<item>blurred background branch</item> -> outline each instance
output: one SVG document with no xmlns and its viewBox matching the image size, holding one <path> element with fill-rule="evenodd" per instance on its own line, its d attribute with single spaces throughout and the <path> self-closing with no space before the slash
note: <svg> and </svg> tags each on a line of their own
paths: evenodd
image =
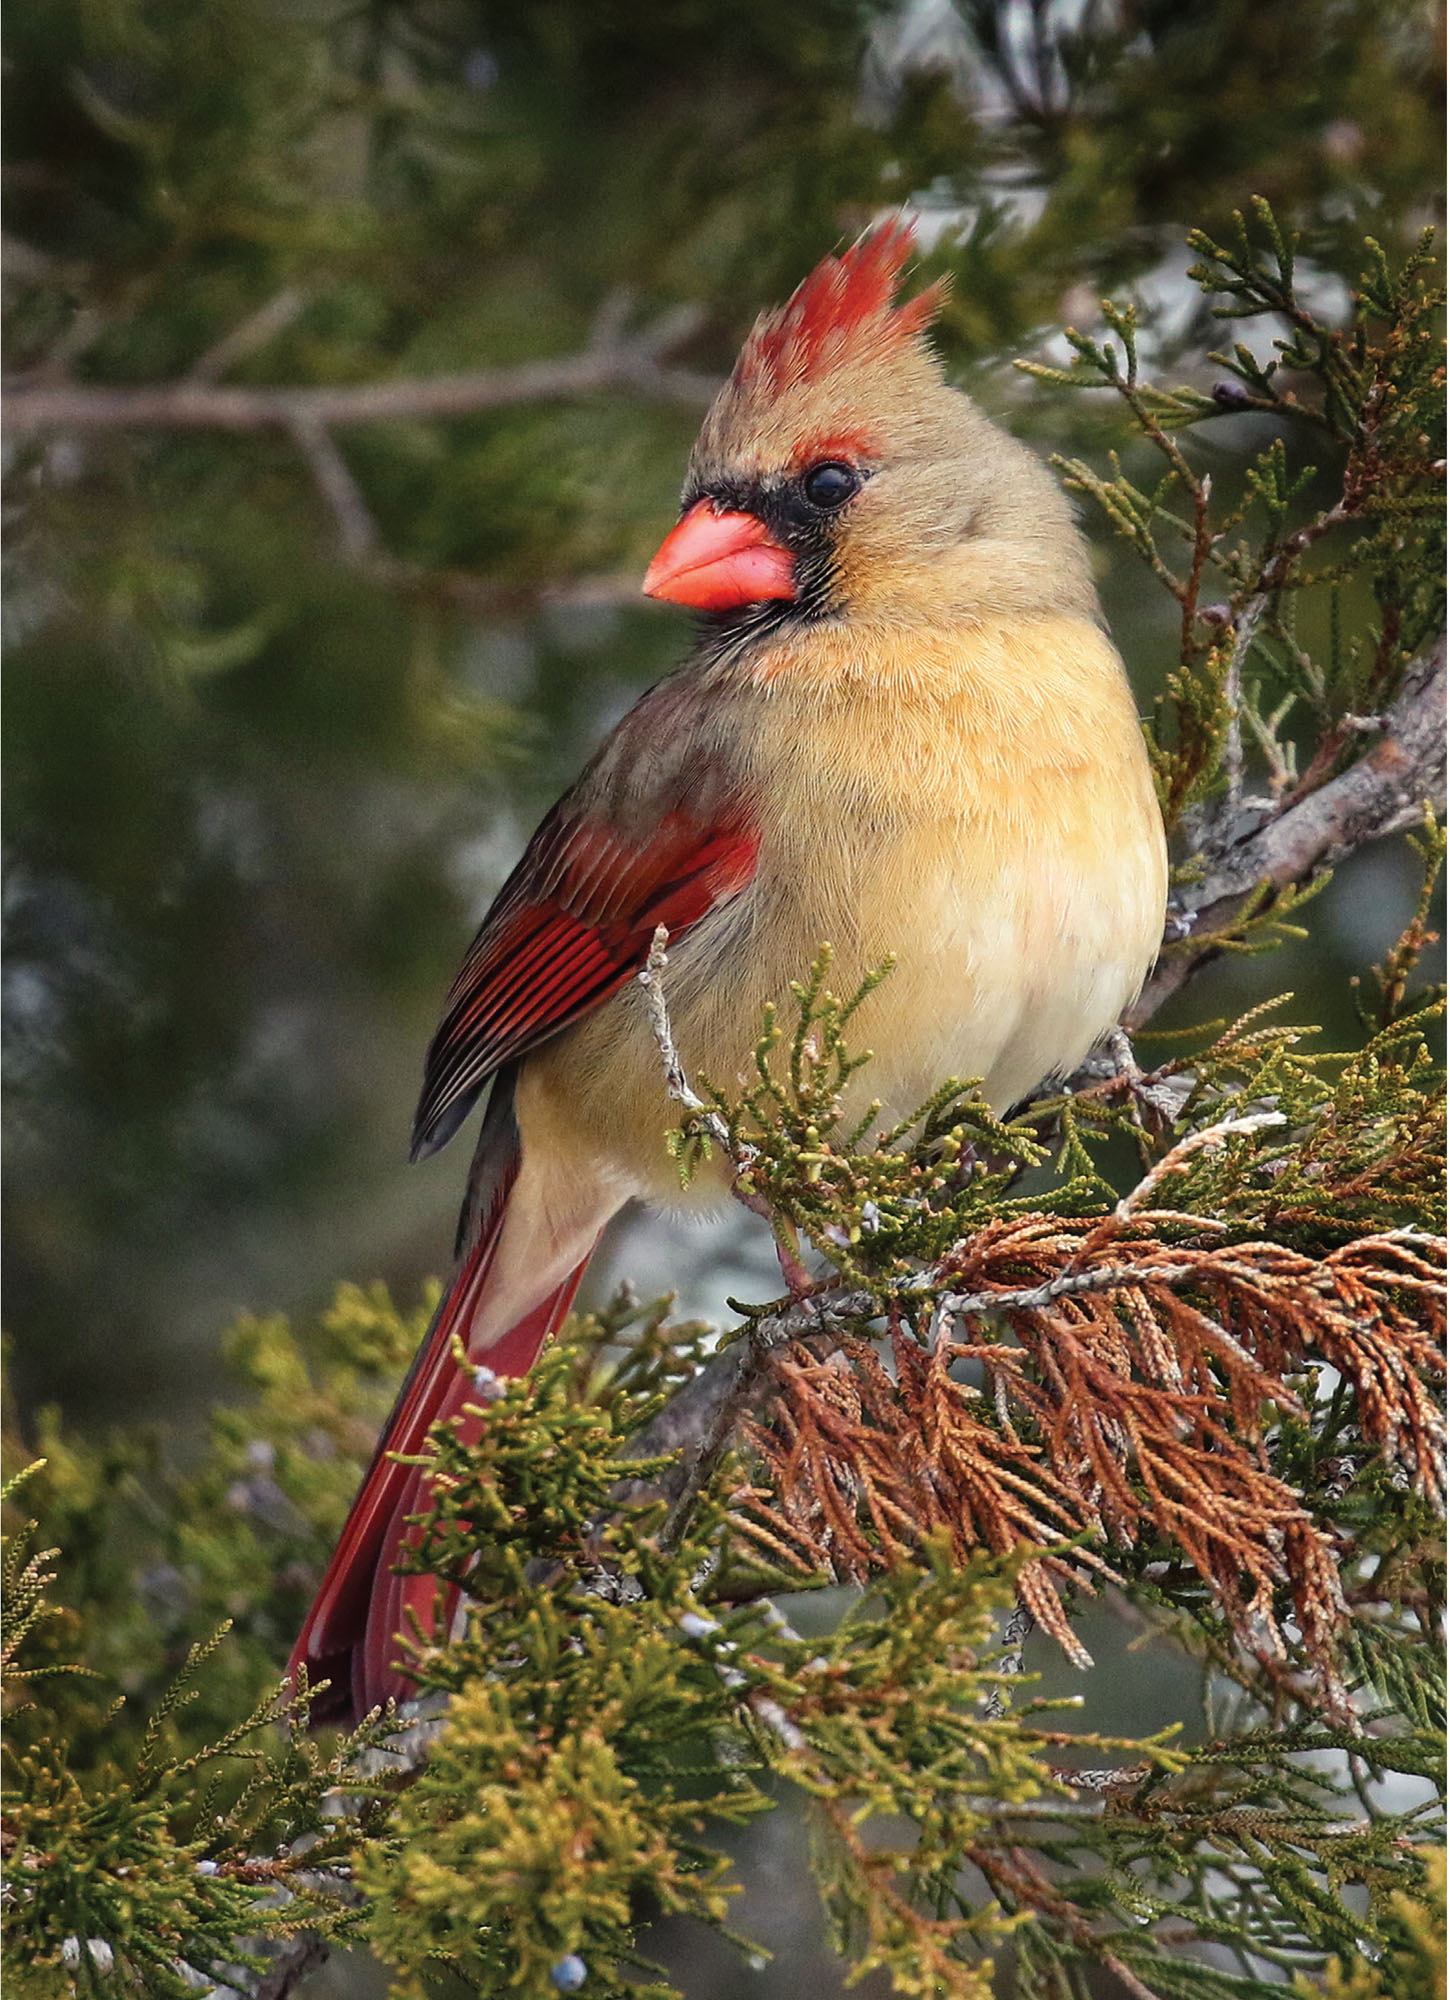
<svg viewBox="0 0 1450 2000">
<path fill-rule="evenodd" d="M 491 370 L 327 388 L 238 388 L 219 383 L 220 375 L 296 318 L 307 302 L 299 294 L 283 295 L 289 309 L 279 321 L 275 302 L 212 349 L 179 382 L 117 389 L 54 379 L 54 354 L 47 359 L 45 384 L 21 381 L 6 388 L 6 425 L 17 438 L 35 430 L 159 429 L 288 430 L 404 420 L 445 420 L 533 403 L 573 400 L 617 388 L 702 411 L 718 386 L 718 378 L 663 365 L 658 348 L 647 340 L 585 349 L 581 354 Z"/>
</svg>

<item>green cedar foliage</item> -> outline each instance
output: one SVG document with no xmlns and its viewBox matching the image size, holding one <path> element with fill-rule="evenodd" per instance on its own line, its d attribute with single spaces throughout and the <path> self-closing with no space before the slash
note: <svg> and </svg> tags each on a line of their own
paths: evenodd
<svg viewBox="0 0 1450 2000">
<path fill-rule="evenodd" d="M 1025 371 L 1060 388 L 1113 388 L 1157 454 L 1157 479 L 1141 487 L 1115 463 L 1111 479 L 1079 460 L 1059 461 L 1069 486 L 1091 498 L 1176 600 L 1181 614 L 1180 667 L 1168 675 L 1151 736 L 1169 831 L 1225 783 L 1242 783 L 1245 735 L 1260 758 L 1274 799 L 1301 797 L 1346 762 L 1357 730 L 1392 698 L 1405 664 L 1445 629 L 1443 467 L 1434 447 L 1444 398 L 1443 291 L 1428 281 L 1436 268 L 1430 231 L 1401 266 L 1392 270 L 1380 243 L 1370 238 L 1349 326 L 1333 327 L 1314 315 L 1296 286 L 1296 238 L 1284 232 L 1262 198 L 1254 209 L 1260 242 L 1240 213 L 1227 249 L 1198 230 L 1188 239 L 1201 258 L 1189 274 L 1216 303 L 1214 317 L 1230 324 L 1271 317 L 1282 328 L 1265 356 L 1242 339 L 1208 359 L 1228 372 L 1206 393 L 1194 386 L 1166 391 L 1140 379 L 1136 309 L 1103 305 L 1113 339 L 1099 341 L 1070 329 L 1072 369 L 1022 362 Z M 1222 418 L 1251 412 L 1287 423 L 1247 465 L 1242 491 L 1225 504 L 1185 455 L 1182 433 Z M 1290 454 L 1302 438 L 1334 459 L 1337 490 L 1325 505 L 1301 507 L 1318 469 Z M 1368 632 L 1346 629 L 1342 592 L 1354 581 L 1374 594 Z M 1317 660 L 1298 636 L 1322 605 L 1329 644 Z M 1308 736 L 1314 759 L 1301 777 L 1296 746 Z M 1255 919 L 1257 927 L 1282 921 L 1282 901 Z"/>
<path fill-rule="evenodd" d="M 354 1920 L 356 1899 L 345 1893 L 345 1859 L 375 1819 L 373 1786 L 356 1774 L 362 1752 L 390 1734 L 387 1724 L 370 1725 L 330 1756 L 306 1733 L 306 1694 L 275 1687 L 213 1739 L 189 1748 L 182 1718 L 231 1630 L 228 1621 L 194 1645 L 135 1733 L 119 1728 L 84 1774 L 53 1709 L 37 1690 L 94 1683 L 90 1668 L 62 1655 L 73 1619 L 47 1597 L 56 1550 L 32 1551 L 33 1527 L 6 1538 L 4 1585 L 6 1968 L 20 1991 L 104 1994 L 127 1987 L 176 1999 L 215 1984 L 224 1965 L 262 1972 L 261 1940 L 344 1936 Z M 353 1791 L 365 1809 L 355 1818 L 339 1816 L 340 1801 Z M 127 1700 L 122 1694 L 104 1706 L 101 1726 L 115 1719 Z M 10 1505 L 24 1473 L 5 1488 Z"/>
</svg>

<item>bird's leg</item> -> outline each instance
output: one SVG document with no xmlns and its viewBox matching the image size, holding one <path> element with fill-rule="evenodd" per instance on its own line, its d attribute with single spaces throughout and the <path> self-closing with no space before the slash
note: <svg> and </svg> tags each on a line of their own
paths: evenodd
<svg viewBox="0 0 1450 2000">
<path fill-rule="evenodd" d="M 734 1197 L 770 1227 L 783 1279 L 793 1299 L 815 1289 L 815 1283 L 801 1261 L 799 1239 L 794 1227 L 787 1219 L 776 1216 L 766 1196 L 736 1180 L 733 1189 Z"/>
<path fill-rule="evenodd" d="M 776 1218 L 772 1224 L 776 1253 L 783 1279 L 792 1297 L 797 1298 L 814 1289 L 815 1283 L 801 1261 L 799 1237 L 793 1224 L 783 1218 Z"/>
<path fill-rule="evenodd" d="M 1107 1038 L 1107 1048 L 1114 1065 L 1115 1076 L 1126 1082 L 1130 1088 L 1143 1079 L 1144 1074 L 1137 1062 L 1131 1041 L 1126 1031 L 1120 1025 L 1113 1028 Z"/>
<path fill-rule="evenodd" d="M 1193 1077 L 1182 1075 L 1165 1077 L 1153 1072 L 1145 1072 L 1138 1063 L 1128 1033 L 1119 1025 L 1110 1032 L 1106 1045 L 1113 1067 L 1113 1085 L 1122 1089 L 1136 1109 L 1148 1112 L 1150 1129 L 1165 1130 L 1170 1127 L 1194 1085 Z"/>
</svg>

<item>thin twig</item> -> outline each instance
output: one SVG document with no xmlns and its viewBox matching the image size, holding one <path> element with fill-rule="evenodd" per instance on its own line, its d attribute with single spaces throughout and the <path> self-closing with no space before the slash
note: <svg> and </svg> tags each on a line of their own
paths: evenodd
<svg viewBox="0 0 1450 2000">
<path fill-rule="evenodd" d="M 392 562 L 384 550 L 380 530 L 334 438 L 324 424 L 310 419 L 299 419 L 291 431 L 335 520 L 341 550 L 347 560 L 357 566 L 377 567 L 385 571 Z"/>
<path fill-rule="evenodd" d="M 1001 1634 L 1002 1656 L 997 1669 L 1004 1675 L 1021 1675 L 1024 1671 L 1025 1644 L 1036 1629 L 1036 1618 L 1020 1597 L 1004 1622 Z M 995 1685 L 988 1693 L 983 1704 L 984 1713 L 990 1719 L 1001 1719 L 1007 1712 L 1010 1698 L 1002 1685 Z"/>
<path fill-rule="evenodd" d="M 310 302 L 308 292 L 298 287 L 287 287 L 244 319 L 203 353 L 189 369 L 187 379 L 194 383 L 211 383 L 219 380 L 234 367 L 263 348 L 295 322 Z"/>
<path fill-rule="evenodd" d="M 1193 657 L 1195 650 L 1195 623 L 1205 567 L 1216 539 L 1209 513 L 1212 490 L 1211 474 L 1206 473 L 1192 483 L 1191 494 L 1194 510 L 1193 546 L 1190 571 L 1180 602 L 1181 611 L 1180 656 L 1186 665 Z"/>
<path fill-rule="evenodd" d="M 1244 768 L 1243 721 L 1243 673 L 1260 625 L 1274 599 L 1284 588 L 1299 557 L 1324 536 L 1353 517 L 1353 509 L 1344 498 L 1278 544 L 1248 588 L 1237 599 L 1230 622 L 1232 646 L 1224 681 L 1224 696 L 1230 711 L 1222 764 L 1228 782 L 1224 808 L 1235 813 L 1241 803 Z"/>
<path fill-rule="evenodd" d="M 685 1469 L 660 1536 L 661 1547 L 669 1551 L 679 1544 L 699 1498 L 744 1416 L 762 1390 L 762 1363 L 772 1348 L 798 1336 L 792 1315 L 810 1319 L 813 1301 L 808 1299 L 793 1303 L 785 1315 L 769 1316 L 751 1323 L 743 1342 L 728 1358 L 728 1377 L 710 1403 L 708 1418 L 698 1434 L 693 1452 L 685 1454 Z M 723 1116 L 707 1107 L 689 1083 L 676 1044 L 663 983 L 667 965 L 668 928 L 660 924 L 654 932 L 648 959 L 638 978 L 646 994 L 650 1020 L 670 1096 L 694 1116 L 738 1173 L 732 1191 L 748 1208 L 774 1223 L 772 1212 L 765 1198 L 740 1185 L 738 1171 L 756 1158 L 756 1150 L 733 1133 Z"/>
<path fill-rule="evenodd" d="M 1228 714 L 1222 757 L 1222 768 L 1227 784 L 1225 805 L 1236 812 L 1242 799 L 1245 758 L 1243 738 L 1243 669 L 1267 605 L 1266 597 L 1255 593 L 1231 621 L 1232 640 L 1229 659 L 1224 675 L 1223 692 Z"/>
<path fill-rule="evenodd" d="M 810 1289 L 811 1279 L 800 1263 L 789 1240 L 785 1240 L 768 1198 L 748 1185 L 741 1175 L 758 1156 L 757 1149 L 732 1132 L 724 1117 L 708 1108 L 689 1084 L 674 1039 L 663 987 L 669 931 L 661 924 L 654 933 L 649 958 L 637 978 L 646 993 L 652 1028 L 661 1057 L 669 1094 L 695 1116 L 697 1126 L 711 1138 L 734 1169 L 731 1191 L 736 1200 L 771 1226 L 782 1271 L 793 1297 Z"/>
<path fill-rule="evenodd" d="M 652 1031 L 659 1051 L 670 1096 L 687 1110 L 698 1116 L 698 1121 L 727 1156 L 733 1156 L 738 1150 L 725 1120 L 718 1112 L 711 1111 L 689 1084 L 676 1046 L 663 985 L 663 975 L 668 966 L 667 948 L 670 934 L 666 926 L 660 924 L 654 932 L 646 964 L 637 977 L 646 994 Z"/>
<path fill-rule="evenodd" d="M 1131 2000 L 1159 2000 L 1157 1996 L 1114 1954 L 1104 1953 L 1102 1960 L 1103 1967 L 1120 1981 Z"/>
</svg>

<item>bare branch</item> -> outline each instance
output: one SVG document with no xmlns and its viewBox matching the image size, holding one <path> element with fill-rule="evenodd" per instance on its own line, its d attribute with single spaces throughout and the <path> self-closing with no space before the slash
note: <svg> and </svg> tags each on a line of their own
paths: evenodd
<svg viewBox="0 0 1450 2000">
<path fill-rule="evenodd" d="M 260 388 L 231 386 L 193 377 L 169 383 L 131 387 L 70 383 L 12 386 L 6 400 L 6 420 L 13 438 L 46 429 L 90 430 L 152 428 L 296 433 L 300 427 L 396 421 L 438 421 L 539 402 L 568 401 L 616 389 L 697 409 L 708 404 L 720 384 L 711 375 L 663 366 L 656 341 L 637 341 L 536 362 L 429 377 L 323 387 Z"/>
<path fill-rule="evenodd" d="M 696 1503 L 740 1425 L 765 1388 L 764 1371 L 760 1364 L 767 1349 L 752 1338 L 718 1356 L 697 1381 L 717 1372 L 718 1391 L 699 1411 L 699 1426 L 682 1452 L 681 1468 L 670 1483 L 675 1489 L 669 1514 L 658 1536 L 661 1549 L 669 1551 L 677 1547 L 690 1521 Z M 650 1442 L 654 1428 L 652 1424 L 631 1447 L 659 1451 L 660 1445 Z"/>
<path fill-rule="evenodd" d="M 621 286 L 610 291 L 603 300 L 591 327 L 588 342 L 588 351 L 593 352 L 610 351 L 624 339 L 635 303 L 634 295 L 629 288 Z"/>
<path fill-rule="evenodd" d="M 631 302 L 627 293 L 612 294 L 602 307 L 586 349 L 581 354 L 504 368 L 338 387 L 259 388 L 224 385 L 216 379 L 290 325 L 309 301 L 302 290 L 288 287 L 201 356 L 184 380 L 132 388 L 73 383 L 60 378 L 73 349 L 68 345 L 48 359 L 43 373 L 12 383 L 5 398 L 6 420 L 12 438 L 49 430 L 190 429 L 287 433 L 297 442 L 337 527 L 342 559 L 379 584 L 447 602 L 481 616 L 509 615 L 545 607 L 595 608 L 639 601 L 639 578 L 631 572 L 545 585 L 497 585 L 463 572 L 435 571 L 392 554 L 331 432 L 334 427 L 371 422 L 444 420 L 537 402 L 569 401 L 616 388 L 697 409 L 709 404 L 719 384 L 713 376 L 665 366 L 665 359 L 701 322 L 698 307 L 682 307 L 662 316 L 632 340 L 622 337 Z M 99 329 L 85 322 L 86 340 Z"/>
</svg>

